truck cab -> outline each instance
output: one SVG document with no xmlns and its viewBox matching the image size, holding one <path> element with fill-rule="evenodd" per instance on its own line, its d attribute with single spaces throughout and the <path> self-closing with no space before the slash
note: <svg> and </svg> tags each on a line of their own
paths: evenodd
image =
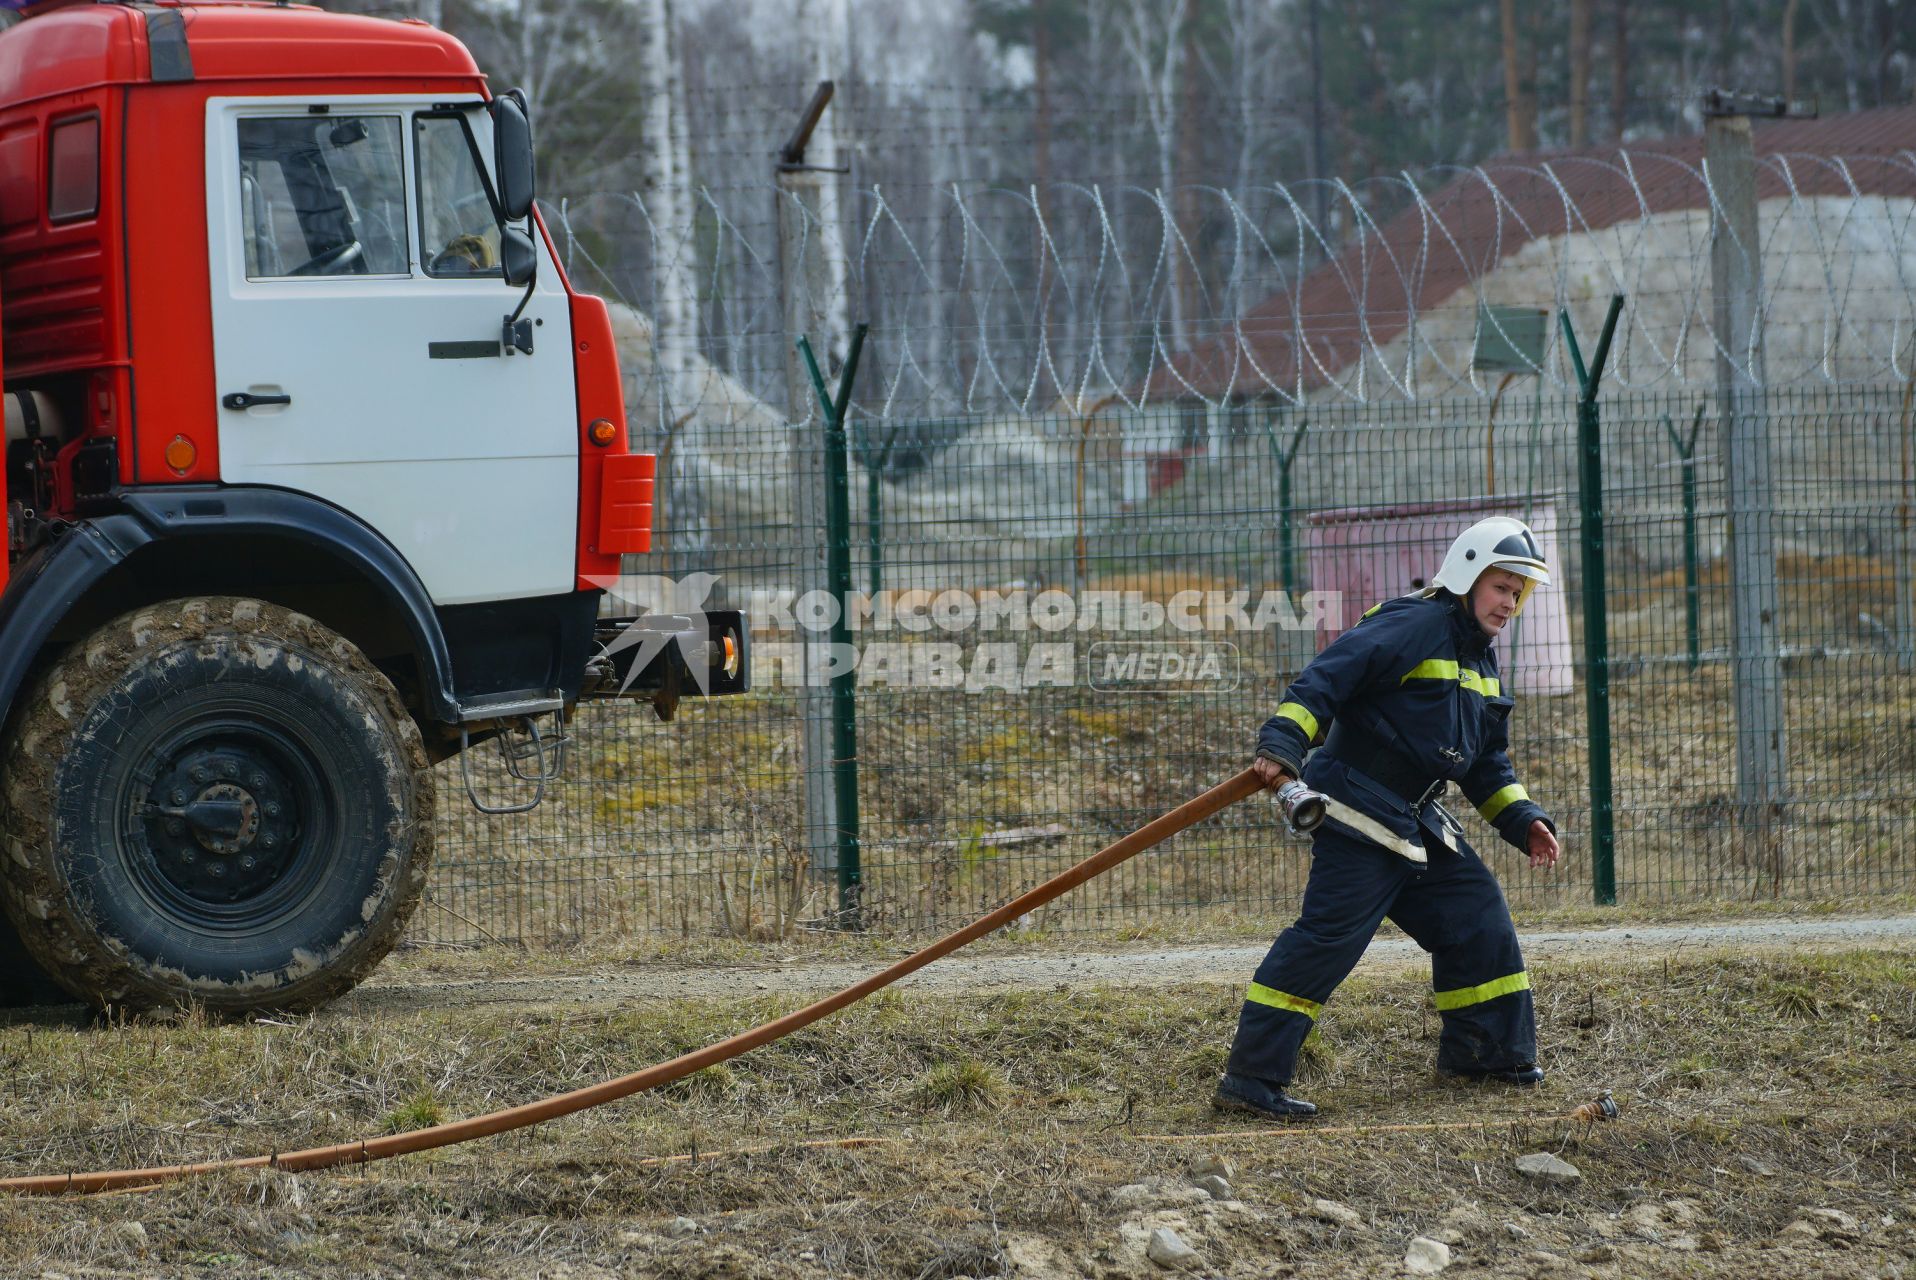
<svg viewBox="0 0 1916 1280">
<path fill-rule="evenodd" d="M 418 897 L 431 851 L 433 763 L 492 738 L 536 799 L 563 760 L 563 718 L 583 695 L 651 690 L 667 711 L 681 683 L 720 693 L 743 689 L 743 632 L 735 617 L 647 620 L 669 643 L 643 673 L 614 658 L 600 604 L 624 557 L 649 549 L 653 459 L 629 452 L 616 353 L 604 303 L 573 291 L 534 204 L 531 135 L 523 98 L 494 91 L 459 41 L 425 24 L 244 0 L 129 5 L 51 0 L 0 34 L 0 373 L 4 377 L 7 556 L 0 566 L 0 771 L 8 839 L 27 851 L 26 868 L 0 871 L 0 901 L 22 944 L 64 989 L 99 1003 L 197 1002 L 230 1009 L 308 1005 L 350 985 L 392 944 Z M 113 711 L 158 696 L 149 725 Z"/>
</svg>

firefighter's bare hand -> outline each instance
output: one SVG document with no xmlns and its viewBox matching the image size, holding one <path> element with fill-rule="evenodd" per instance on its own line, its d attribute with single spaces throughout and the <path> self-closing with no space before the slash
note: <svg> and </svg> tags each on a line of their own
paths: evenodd
<svg viewBox="0 0 1916 1280">
<path fill-rule="evenodd" d="M 1531 867 L 1536 868 L 1553 868 L 1560 858 L 1560 845 L 1550 829 L 1542 820 L 1533 820 L 1527 839 L 1527 848 Z"/>
<path fill-rule="evenodd" d="M 1290 772 L 1275 762 L 1263 757 L 1259 757 L 1253 760 L 1252 768 L 1261 781 L 1268 787 L 1274 789 L 1293 778 Z"/>
</svg>

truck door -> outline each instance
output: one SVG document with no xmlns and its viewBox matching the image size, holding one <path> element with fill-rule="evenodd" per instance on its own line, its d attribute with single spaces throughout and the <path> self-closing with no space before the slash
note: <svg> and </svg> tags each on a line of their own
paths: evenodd
<svg viewBox="0 0 1916 1280">
<path fill-rule="evenodd" d="M 439 605 L 562 593 L 574 587 L 578 475 L 575 394 L 567 299 L 541 237 L 539 280 L 523 315 L 533 323 L 534 353 L 507 352 L 500 331 L 522 292 L 503 283 L 489 177 L 490 125 L 485 111 L 435 100 L 340 98 L 309 102 L 280 99 L 212 99 L 208 117 L 208 227 L 222 481 L 293 489 L 328 500 L 367 522 L 396 545 Z"/>
</svg>

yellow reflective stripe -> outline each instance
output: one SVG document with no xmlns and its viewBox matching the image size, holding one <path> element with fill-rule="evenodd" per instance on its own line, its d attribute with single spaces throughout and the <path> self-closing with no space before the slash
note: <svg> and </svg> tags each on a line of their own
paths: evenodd
<svg viewBox="0 0 1916 1280">
<path fill-rule="evenodd" d="M 1526 970 L 1472 987 L 1436 992 L 1434 996 L 1435 1006 L 1439 1011 L 1450 1011 L 1489 1001 L 1503 996 L 1530 989 L 1530 981 Z"/>
<path fill-rule="evenodd" d="M 1313 1001 L 1268 987 L 1254 981 L 1250 985 L 1245 998 L 1249 1002 L 1298 1013 L 1315 1020 L 1322 1008 L 1322 1003 Z"/>
<path fill-rule="evenodd" d="M 1457 681 L 1462 687 L 1485 697 L 1498 696 L 1501 692 L 1500 680 L 1484 676 L 1475 670 L 1460 667 L 1456 661 L 1441 659 L 1425 659 L 1400 679 L 1400 684 L 1416 679 L 1431 679 Z"/>
<path fill-rule="evenodd" d="M 1514 783 L 1500 789 L 1476 807 L 1486 822 L 1492 822 L 1510 804 L 1517 801 L 1530 799 L 1528 792 L 1521 784 Z"/>
<path fill-rule="evenodd" d="M 1308 740 L 1315 740 L 1319 727 L 1316 717 L 1305 707 L 1299 703 L 1287 701 L 1280 705 L 1275 714 L 1279 717 L 1291 720 L 1302 728 Z"/>
<path fill-rule="evenodd" d="M 1360 618 L 1360 621 L 1377 613 L 1382 607 L 1383 602 L 1380 601 L 1364 611 Z"/>
</svg>

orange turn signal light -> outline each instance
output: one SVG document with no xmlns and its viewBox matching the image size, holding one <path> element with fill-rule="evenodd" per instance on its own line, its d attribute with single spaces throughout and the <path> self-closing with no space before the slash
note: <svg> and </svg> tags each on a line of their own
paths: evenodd
<svg viewBox="0 0 1916 1280">
<path fill-rule="evenodd" d="M 723 638 L 723 652 L 722 671 L 729 677 L 737 677 L 739 670 L 739 657 L 737 641 L 734 635 L 727 631 Z"/>
<path fill-rule="evenodd" d="M 599 418 L 592 421 L 587 428 L 587 437 L 594 446 L 607 447 L 614 443 L 618 436 L 618 429 L 615 423 L 605 418 Z"/>
<path fill-rule="evenodd" d="M 191 440 L 183 435 L 176 435 L 165 447 L 163 454 L 164 460 L 170 469 L 183 475 L 191 470 L 197 461 L 197 448 Z"/>
</svg>

